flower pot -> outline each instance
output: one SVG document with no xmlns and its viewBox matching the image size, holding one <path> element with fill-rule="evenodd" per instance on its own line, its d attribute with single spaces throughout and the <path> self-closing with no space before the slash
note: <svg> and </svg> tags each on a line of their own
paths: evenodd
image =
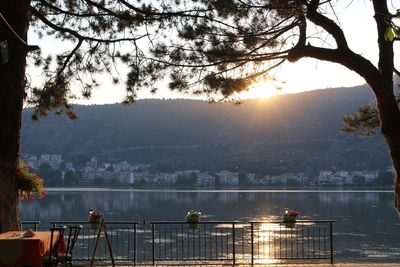
<svg viewBox="0 0 400 267">
<path fill-rule="evenodd" d="M 200 221 L 200 212 L 190 211 L 187 213 L 186 220 L 187 224 L 188 222 L 188 228 L 193 230 L 197 229 L 199 221 Z"/>
<path fill-rule="evenodd" d="M 88 219 L 88 221 L 92 229 L 97 230 L 95 229 L 99 229 L 101 220 L 101 217 L 97 217 L 89 216 Z"/>
<path fill-rule="evenodd" d="M 286 215 L 286 213 L 283 217 L 283 222 L 286 228 L 294 228 L 295 226 L 296 221 L 296 217 L 294 216 Z"/>
</svg>

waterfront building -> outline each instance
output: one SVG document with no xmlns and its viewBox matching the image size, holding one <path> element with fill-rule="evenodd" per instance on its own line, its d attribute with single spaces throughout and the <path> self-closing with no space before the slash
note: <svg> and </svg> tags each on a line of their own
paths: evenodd
<svg viewBox="0 0 400 267">
<path fill-rule="evenodd" d="M 239 185 L 239 180 L 238 173 L 234 172 L 226 171 L 228 170 L 224 170 L 217 173 L 217 174 L 220 178 L 220 184 L 223 185 L 228 185 L 235 186 Z"/>
<path fill-rule="evenodd" d="M 202 173 L 204 172 L 197 174 L 197 185 L 200 186 L 211 186 L 215 184 L 215 177 L 212 176 L 206 173 Z"/>
</svg>

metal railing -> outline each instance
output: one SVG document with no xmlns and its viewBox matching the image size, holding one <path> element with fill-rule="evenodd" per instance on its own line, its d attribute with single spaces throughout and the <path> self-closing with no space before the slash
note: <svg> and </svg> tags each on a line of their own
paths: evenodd
<svg viewBox="0 0 400 267">
<path fill-rule="evenodd" d="M 30 229 L 34 229 L 32 230 L 37 231 L 39 229 L 40 221 L 22 221 L 21 224 L 21 229 L 25 229 L 23 230 Z"/>
<path fill-rule="evenodd" d="M 177 222 L 150 222 L 152 237 L 152 264 L 162 261 L 177 262 L 185 261 L 186 262 L 229 262 L 236 263 L 236 246 L 243 241 L 243 233 L 239 233 L 238 222 L 229 222 L 225 221 L 221 222 L 213 221 L 215 222 L 201 222 L 197 223 Z"/>
<path fill-rule="evenodd" d="M 297 221 L 295 224 L 291 223 L 284 223 L 280 221 L 260 222 L 250 222 L 251 248 L 251 264 L 259 262 L 286 261 L 292 261 L 329 260 L 330 263 L 333 263 L 333 225 L 334 221 L 328 220 L 320 220 L 318 221 Z"/>
<path fill-rule="evenodd" d="M 112 249 L 115 262 L 119 265 L 154 264 L 161 263 L 178 264 L 225 264 L 238 265 L 242 264 L 251 265 L 271 263 L 285 263 L 289 262 L 298 263 L 328 261 L 333 264 L 334 251 L 333 246 L 333 220 L 302 220 L 292 224 L 286 224 L 280 221 L 245 222 L 225 221 L 213 221 L 194 223 L 175 221 L 133 222 L 119 221 L 107 222 L 107 230 Z M 97 229 L 92 229 L 87 221 L 53 221 L 51 225 L 71 225 L 80 224 L 84 226 L 74 250 L 74 263 L 90 262 L 97 233 Z M 106 264 L 110 264 L 110 257 L 103 237 L 96 252 L 96 261 Z M 26 221 L 22 223 L 25 229 L 31 226 L 38 230 L 39 221 Z"/>
<path fill-rule="evenodd" d="M 126 221 L 114 221 L 106 223 L 107 231 L 115 262 L 122 264 L 131 264 L 136 265 L 137 261 L 137 228 L 138 222 Z M 74 261 L 91 261 L 93 250 L 98 231 L 98 229 L 93 229 L 90 223 L 86 221 L 53 221 L 50 223 L 54 226 L 61 225 L 74 225 L 79 224 L 84 226 L 79 236 L 78 241 L 74 249 Z M 111 260 L 108 249 L 106 246 L 105 239 L 101 237 L 95 256 L 96 261 L 104 263 L 110 263 Z"/>
</svg>

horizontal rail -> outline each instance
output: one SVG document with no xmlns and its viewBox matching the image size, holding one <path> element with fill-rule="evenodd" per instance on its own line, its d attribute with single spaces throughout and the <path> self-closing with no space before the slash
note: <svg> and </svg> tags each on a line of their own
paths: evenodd
<svg viewBox="0 0 400 267">
<path fill-rule="evenodd" d="M 32 228 L 27 226 L 33 226 L 33 230 L 36 231 L 38 230 L 38 226 L 40 225 L 40 221 L 22 221 L 21 224 L 21 228 L 23 229 L 30 228 Z"/>
<path fill-rule="evenodd" d="M 296 222 L 301 223 L 333 223 L 337 221 L 333 220 L 296 220 Z M 270 221 L 249 221 L 248 223 L 279 223 L 283 223 L 283 221 L 281 220 L 272 220 Z"/>
<path fill-rule="evenodd" d="M 85 224 L 90 224 L 90 222 L 86 221 L 51 221 L 51 224 Z M 118 224 L 124 224 L 128 225 L 139 224 L 139 222 L 135 221 L 107 221 L 107 225 Z"/>
<path fill-rule="evenodd" d="M 195 223 L 202 224 L 248 224 L 247 222 L 229 221 L 200 221 Z M 154 224 L 189 224 L 192 222 L 182 221 L 150 221 L 145 223 Z"/>
</svg>

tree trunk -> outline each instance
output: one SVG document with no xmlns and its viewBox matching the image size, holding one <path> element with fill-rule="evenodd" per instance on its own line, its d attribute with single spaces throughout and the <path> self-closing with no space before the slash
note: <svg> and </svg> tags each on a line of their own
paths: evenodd
<svg viewBox="0 0 400 267">
<path fill-rule="evenodd" d="M 392 93 L 390 94 L 381 94 L 377 95 L 377 107 L 378 107 L 381 124 L 381 129 L 382 133 L 386 140 L 393 165 L 395 171 L 394 182 L 395 208 L 396 207 L 398 213 L 400 214 L 400 111 L 395 99 Z M 389 89 L 384 91 L 389 92 Z"/>
<path fill-rule="evenodd" d="M 30 0 L 24 0 L 16 1 L 14 0 L 0 0 L 0 12 L 7 22 L 0 18 L 0 41 L 6 41 L 8 46 L 8 62 L 4 62 L 0 62 L 0 223 L 2 231 L 20 228 L 19 200 L 17 182 L 16 169 L 19 156 L 21 120 L 25 85 L 25 74 L 27 47 L 25 43 L 27 39 L 27 32 L 29 24 L 29 12 Z M 2 61 L 4 60 L 4 53 L 2 53 Z"/>
</svg>

